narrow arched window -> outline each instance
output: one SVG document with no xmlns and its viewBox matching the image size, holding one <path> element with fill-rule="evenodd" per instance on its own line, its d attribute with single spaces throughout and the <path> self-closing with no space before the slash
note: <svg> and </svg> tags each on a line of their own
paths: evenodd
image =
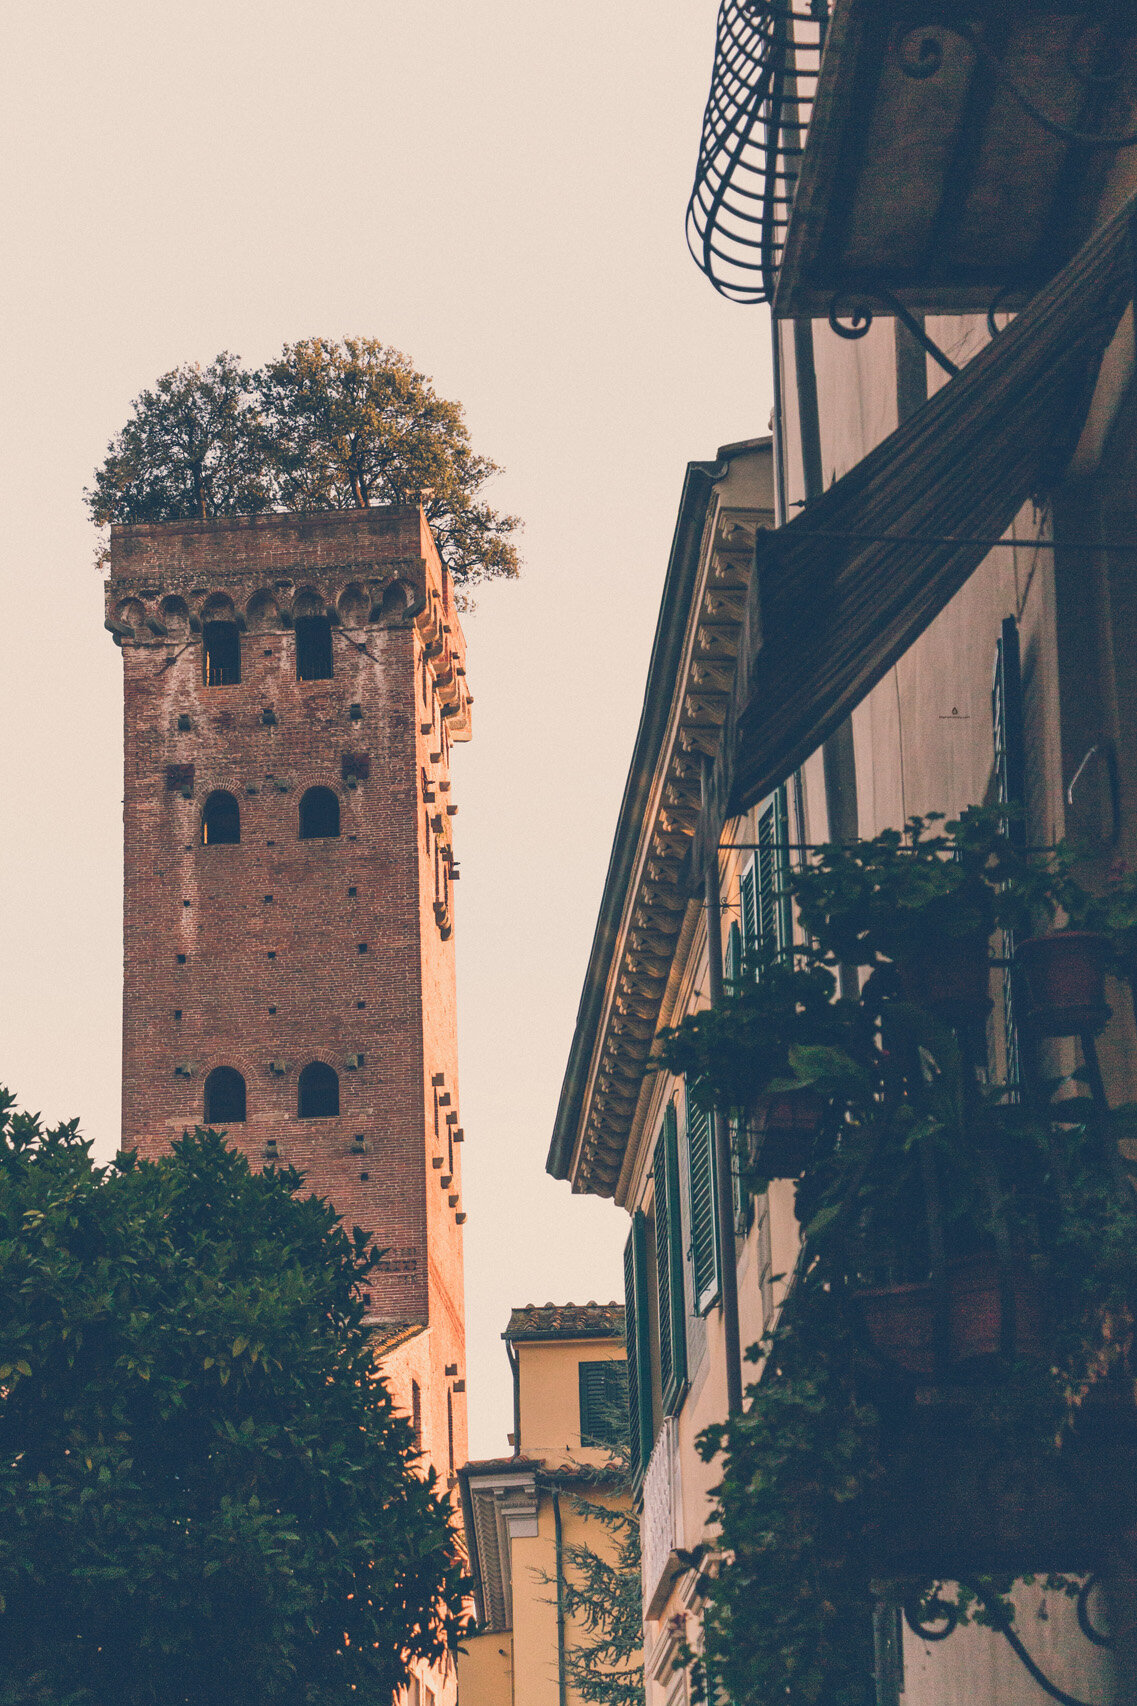
<svg viewBox="0 0 1137 1706">
<path fill-rule="evenodd" d="M 211 1071 L 205 1080 L 204 1091 L 204 1119 L 208 1126 L 226 1125 L 246 1122 L 246 1086 L 244 1078 L 235 1068 L 220 1066 Z"/>
<path fill-rule="evenodd" d="M 203 845 L 235 844 L 240 842 L 240 811 L 237 799 L 227 791 L 215 790 L 207 796 L 202 817 L 202 841 Z"/>
<path fill-rule="evenodd" d="M 340 834 L 340 812 L 339 799 L 332 789 L 321 786 L 309 788 L 301 797 L 299 809 L 299 834 L 301 839 L 335 837 Z"/>
<path fill-rule="evenodd" d="M 298 1117 L 303 1118 L 322 1118 L 339 1116 L 339 1082 L 337 1073 L 323 1062 L 315 1061 L 305 1066 L 299 1074 L 298 1089 Z"/>
<path fill-rule="evenodd" d="M 296 650 L 297 680 L 331 679 L 333 675 L 331 623 L 326 616 L 298 617 L 294 623 Z"/>
<path fill-rule="evenodd" d="M 215 686 L 239 684 L 241 679 L 240 638 L 237 623 L 230 621 L 206 621 L 203 626 L 203 679 L 206 686 Z"/>
</svg>

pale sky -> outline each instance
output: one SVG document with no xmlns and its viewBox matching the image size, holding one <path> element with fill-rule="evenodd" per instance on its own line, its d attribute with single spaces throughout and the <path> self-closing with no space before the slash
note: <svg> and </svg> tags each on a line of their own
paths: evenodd
<svg viewBox="0 0 1137 1706">
<path fill-rule="evenodd" d="M 103 1156 L 118 1146 L 121 986 L 121 660 L 107 633 L 82 489 L 137 393 L 168 368 L 229 349 L 256 364 L 299 336 L 369 334 L 402 349 L 466 410 L 476 448 L 505 465 L 491 498 L 525 517 L 523 580 L 485 593 L 466 626 L 476 739 L 455 758 L 459 981 L 471 1454 L 501 1454 L 510 1423 L 508 1373 L 500 1336 L 512 1305 L 619 1297 L 625 1215 L 547 1178 L 544 1163 L 641 698 L 685 462 L 766 430 L 771 404 L 765 315 L 721 302 L 688 259 L 681 230 L 711 66 L 716 0 L 226 0 L 186 5 L 184 0 L 8 0 L 0 67 L 3 180 L 2 708 L 4 980 L 0 984 L 0 1081 L 51 1120 L 78 1115 Z"/>
</svg>

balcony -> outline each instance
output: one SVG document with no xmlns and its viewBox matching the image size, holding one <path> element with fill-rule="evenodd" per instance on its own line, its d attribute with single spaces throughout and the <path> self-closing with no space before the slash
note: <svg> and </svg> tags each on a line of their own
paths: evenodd
<svg viewBox="0 0 1137 1706">
<path fill-rule="evenodd" d="M 1117 149 L 1133 140 L 1132 54 L 1137 22 L 1133 6 L 1052 0 L 835 0 L 827 21 L 805 0 L 725 0 L 689 225 L 695 258 L 723 293 L 743 301 L 770 301 L 777 316 L 829 317 L 835 325 L 866 310 L 954 313 L 1019 309 L 1086 240 Z"/>
<path fill-rule="evenodd" d="M 674 1417 L 666 1417 L 648 1463 L 643 1485 L 642 1552 L 643 1614 L 646 1621 L 656 1618 L 666 1602 L 677 1563 L 675 1553 L 682 1545 L 682 1504 L 677 1422 Z"/>
</svg>

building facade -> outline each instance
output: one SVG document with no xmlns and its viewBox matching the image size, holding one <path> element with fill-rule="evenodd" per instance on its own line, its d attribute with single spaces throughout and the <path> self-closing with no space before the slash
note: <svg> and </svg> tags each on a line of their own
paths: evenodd
<svg viewBox="0 0 1137 1706">
<path fill-rule="evenodd" d="M 632 1441 L 642 1498 L 646 1671 L 650 1706 L 687 1699 L 687 1678 L 674 1667 L 683 1637 L 696 1643 L 704 1585 L 689 1561 L 702 1541 L 716 1472 L 693 1448 L 701 1428 L 721 1422 L 762 1364 L 740 1371 L 738 1356 L 777 1321 L 800 1247 L 792 1179 L 753 1196 L 738 1181 L 739 1156 L 674 1076 L 645 1069 L 658 1032 L 716 1001 L 744 962 L 792 951 L 797 927 L 784 902 L 786 872 L 821 843 L 871 836 L 917 815 L 991 802 L 1015 807 L 1032 846 L 1078 837 L 1090 883 L 1137 859 L 1137 691 L 1131 632 L 1137 584 L 1132 253 L 1137 166 L 1131 145 L 1137 65 L 1131 12 L 1009 5 L 965 22 L 949 9 L 837 3 L 722 8 L 716 81 L 692 207 L 692 249 L 720 288 L 742 302 L 772 303 L 775 405 L 767 474 L 767 498 L 751 508 L 733 569 L 717 533 L 739 457 L 692 465 L 684 488 L 640 725 L 549 1156 L 549 1170 L 578 1190 L 612 1197 L 632 1217 L 626 1257 Z M 879 1706 L 1031 1705 L 1049 1697 L 1103 1705 L 1132 1696 L 1133 1660 L 1122 1629 L 1112 1648 L 1088 1635 L 1068 1602 L 1045 1613 L 1038 1588 L 1015 1589 L 1030 1666 L 999 1630 L 966 1627 L 939 1644 L 902 1621 L 880 1646 L 876 1682 Z M 1118 984 L 1098 1046 L 1109 1103 L 1130 1102 L 1137 1083 L 1132 999 Z M 992 1079 L 1015 1080 L 1013 990 L 1006 967 L 994 966 L 988 1034 Z M 756 184 L 771 189 L 760 233 L 743 224 Z M 1080 1058 L 1068 1042 L 1049 1054 L 1054 1071 L 1071 1071 Z"/>
<path fill-rule="evenodd" d="M 123 1144 L 151 1157 L 196 1124 L 225 1130 L 254 1166 L 294 1165 L 351 1225 L 364 1227 L 384 1253 L 366 1304 L 387 1379 L 443 1483 L 452 1486 L 466 1447 L 461 1168 L 454 983 L 451 743 L 470 738 L 470 698 L 452 586 L 420 509 L 387 509 L 113 528 L 106 625 L 123 651 L 125 904 Z"/>
<path fill-rule="evenodd" d="M 513 1455 L 465 1464 L 460 1471 L 464 1523 L 477 1609 L 477 1630 L 466 1639 L 457 1667 L 461 1706 L 575 1706 L 582 1698 L 572 1679 L 571 1653 L 583 1641 L 594 1637 L 566 1604 L 565 1581 L 576 1574 L 572 1550 L 583 1546 L 605 1559 L 618 1554 L 620 1538 L 582 1508 L 582 1501 L 624 1511 L 630 1505 L 625 1466 L 612 1460 L 626 1404 L 623 1307 L 592 1304 L 515 1308 L 503 1336 L 514 1377 Z"/>
</svg>

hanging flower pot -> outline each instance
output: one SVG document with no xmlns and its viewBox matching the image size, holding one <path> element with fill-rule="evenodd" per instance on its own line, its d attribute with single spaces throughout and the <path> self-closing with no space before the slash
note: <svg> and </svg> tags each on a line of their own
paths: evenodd
<svg viewBox="0 0 1137 1706">
<path fill-rule="evenodd" d="M 864 1288 L 856 1293 L 870 1341 L 881 1358 L 912 1374 L 930 1377 L 935 1374 L 935 1299 L 930 1280 L 910 1284 Z M 999 1262 L 993 1253 L 981 1252 L 948 1263 L 949 1362 L 955 1367 L 998 1354 L 1001 1347 L 1001 1298 Z M 1021 1263 L 1015 1266 L 1012 1278 L 1015 1308 L 1015 1356 L 1037 1356 L 1043 1352 L 1044 1290 L 1040 1276 Z"/>
<path fill-rule="evenodd" d="M 762 1179 L 790 1179 L 800 1177 L 810 1160 L 826 1113 L 826 1102 L 820 1094 L 807 1088 L 768 1093 L 758 1098 L 752 1109 L 748 1126 L 749 1160 L 751 1170 Z"/>
<path fill-rule="evenodd" d="M 1104 998 L 1104 978 L 1109 950 L 1109 937 L 1093 931 L 1061 931 L 1045 936 L 1026 939 L 1016 945 L 1014 963 L 1018 986 L 1025 996 L 1025 1017 L 1038 1036 L 1063 1037 L 1100 1032 L 1111 1015 Z"/>
<path fill-rule="evenodd" d="M 987 939 L 979 934 L 958 935 L 931 934 L 896 960 L 897 975 L 905 999 L 930 1011 L 949 1022 L 959 1022 L 988 1013 L 991 1006 L 989 991 L 990 968 Z"/>
</svg>

